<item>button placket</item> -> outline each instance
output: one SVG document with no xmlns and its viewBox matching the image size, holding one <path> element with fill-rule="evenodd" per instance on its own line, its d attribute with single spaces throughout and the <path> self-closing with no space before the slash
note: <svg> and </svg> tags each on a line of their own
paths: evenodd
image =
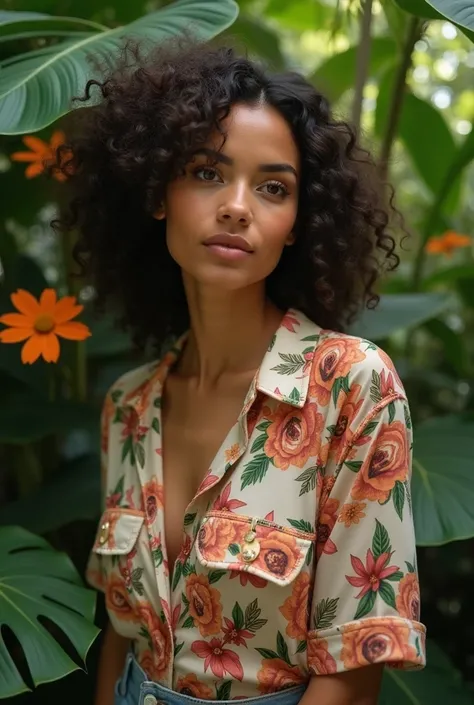
<svg viewBox="0 0 474 705">
<path fill-rule="evenodd" d="M 257 534 L 256 533 L 257 518 L 253 518 L 250 527 L 249 531 L 245 534 L 241 552 L 243 560 L 248 563 L 253 562 L 258 556 L 260 552 L 260 543 L 256 539 Z"/>
</svg>

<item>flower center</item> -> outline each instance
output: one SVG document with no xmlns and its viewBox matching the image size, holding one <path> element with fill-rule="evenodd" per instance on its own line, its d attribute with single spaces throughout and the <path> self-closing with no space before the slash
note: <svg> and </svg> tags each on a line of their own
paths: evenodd
<svg viewBox="0 0 474 705">
<path fill-rule="evenodd" d="M 50 314 L 42 314 L 36 318 L 34 325 L 35 330 L 40 333 L 48 333 L 54 328 L 55 322 L 53 318 Z"/>
<path fill-rule="evenodd" d="M 372 574 L 369 578 L 369 583 L 371 583 L 373 585 L 378 582 L 378 577 L 376 575 Z"/>
</svg>

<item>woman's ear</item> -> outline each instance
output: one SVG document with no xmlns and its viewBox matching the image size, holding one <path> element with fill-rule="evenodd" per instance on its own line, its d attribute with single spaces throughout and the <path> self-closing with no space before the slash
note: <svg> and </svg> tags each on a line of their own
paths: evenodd
<svg viewBox="0 0 474 705">
<path fill-rule="evenodd" d="M 285 246 L 290 246 L 294 244 L 295 242 L 295 237 L 293 232 L 291 232 L 287 237 L 285 242 Z"/>
<path fill-rule="evenodd" d="M 164 204 L 160 203 L 158 207 L 154 213 L 153 212 L 153 217 L 158 220 L 162 220 L 166 218 L 166 214 Z"/>
</svg>

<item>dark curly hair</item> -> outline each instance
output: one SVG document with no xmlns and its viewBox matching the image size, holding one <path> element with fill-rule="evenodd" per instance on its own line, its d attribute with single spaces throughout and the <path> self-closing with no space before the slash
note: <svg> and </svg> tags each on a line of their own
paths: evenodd
<svg viewBox="0 0 474 705">
<path fill-rule="evenodd" d="M 181 334 L 190 324 L 180 269 L 168 252 L 163 231 L 165 223 L 152 217 L 170 181 L 179 176 L 197 148 L 218 130 L 226 141 L 222 123 L 234 104 L 266 104 L 277 109 L 289 125 L 301 156 L 301 179 L 294 247 L 285 248 L 278 266 L 267 279 L 267 295 L 282 311 L 294 306 L 322 327 L 342 331 L 364 304 L 373 307 L 379 302 L 374 286 L 382 270 L 394 270 L 399 262 L 393 237 L 389 232 L 389 213 L 395 213 L 391 193 L 381 181 L 377 166 L 367 151 L 358 144 L 353 127 L 333 117 L 327 99 L 298 73 L 288 72 L 274 74 L 230 48 L 175 40 L 152 50 L 144 59 L 139 46 L 127 46 L 118 65 L 103 81 L 89 80 L 82 101 L 87 102 L 97 88 L 100 96 L 91 106 L 72 112 L 67 146 L 73 156 L 68 169 L 68 201 L 55 227 L 61 231 L 74 230 L 78 235 L 74 256 L 84 274 L 94 286 L 99 311 L 111 304 L 139 347 L 149 343 L 159 347 L 167 337 Z"/>
</svg>

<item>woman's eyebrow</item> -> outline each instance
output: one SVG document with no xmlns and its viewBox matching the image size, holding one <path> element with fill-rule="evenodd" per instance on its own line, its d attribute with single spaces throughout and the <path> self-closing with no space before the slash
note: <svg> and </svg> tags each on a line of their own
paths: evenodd
<svg viewBox="0 0 474 705">
<path fill-rule="evenodd" d="M 296 169 L 291 165 L 287 163 L 269 163 L 267 164 L 259 164 L 258 169 L 263 172 L 275 173 L 278 172 L 286 172 L 293 173 L 296 178 L 299 178 Z M 194 152 L 195 155 L 202 154 L 209 157 L 216 162 L 220 162 L 230 166 L 234 163 L 233 159 L 219 152 L 209 148 L 200 148 Z"/>
</svg>

